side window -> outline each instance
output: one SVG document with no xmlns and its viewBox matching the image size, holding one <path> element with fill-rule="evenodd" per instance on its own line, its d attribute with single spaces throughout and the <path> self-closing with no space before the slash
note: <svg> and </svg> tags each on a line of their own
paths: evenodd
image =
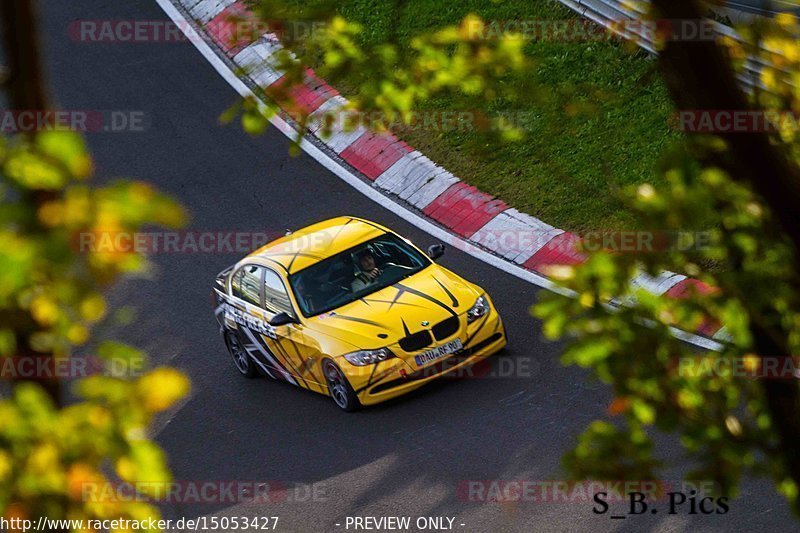
<svg viewBox="0 0 800 533">
<path fill-rule="evenodd" d="M 285 312 L 294 318 L 295 314 L 285 287 L 279 275 L 271 270 L 266 269 L 264 286 L 265 296 L 265 304 L 267 309 L 275 313 L 281 312 Z"/>
<path fill-rule="evenodd" d="M 262 272 L 264 271 L 263 267 L 256 265 L 245 265 L 235 273 L 232 282 L 232 295 L 256 306 L 261 306 L 260 297 L 260 289 Z"/>
<path fill-rule="evenodd" d="M 236 297 L 241 297 L 241 282 L 242 276 L 244 272 L 242 268 L 232 275 L 231 282 L 231 294 Z"/>
</svg>

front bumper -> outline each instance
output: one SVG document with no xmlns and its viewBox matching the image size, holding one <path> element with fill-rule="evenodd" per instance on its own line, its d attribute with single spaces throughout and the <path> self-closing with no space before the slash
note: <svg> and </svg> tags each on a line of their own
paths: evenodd
<svg viewBox="0 0 800 533">
<path fill-rule="evenodd" d="M 369 373 L 363 371 L 345 372 L 362 405 L 376 404 L 402 395 L 416 389 L 433 380 L 445 376 L 456 376 L 471 375 L 468 371 L 469 367 L 501 350 L 507 343 L 505 331 L 501 318 L 490 301 L 490 311 L 482 318 L 471 324 L 465 324 L 458 333 L 465 347 L 460 351 L 421 367 L 416 366 L 413 360 L 413 354 L 403 354 L 378 364 L 371 368 Z M 348 365 L 346 361 L 340 364 Z M 350 366 L 350 370 L 357 368 Z"/>
</svg>

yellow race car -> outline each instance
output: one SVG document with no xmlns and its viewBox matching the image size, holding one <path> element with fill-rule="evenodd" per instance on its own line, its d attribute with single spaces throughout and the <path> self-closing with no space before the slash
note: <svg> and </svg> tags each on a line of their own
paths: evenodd
<svg viewBox="0 0 800 533">
<path fill-rule="evenodd" d="M 433 262 L 444 253 L 444 244 L 431 245 L 427 255 L 407 240 L 380 225 L 355 217 L 338 217 L 292 232 L 258 249 L 217 276 L 213 293 L 215 312 L 225 343 L 239 372 L 248 378 L 263 374 L 331 397 L 340 408 L 349 411 L 402 395 L 438 377 L 458 372 L 502 349 L 507 343 L 504 326 L 488 295 L 482 289 Z"/>
</svg>

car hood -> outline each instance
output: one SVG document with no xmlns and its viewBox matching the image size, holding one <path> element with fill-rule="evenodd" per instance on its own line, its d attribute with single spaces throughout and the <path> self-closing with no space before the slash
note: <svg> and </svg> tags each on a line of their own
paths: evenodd
<svg viewBox="0 0 800 533">
<path fill-rule="evenodd" d="M 308 326 L 323 333 L 364 349 L 377 348 L 394 344 L 407 335 L 430 327 L 447 318 L 464 313 L 470 309 L 481 292 L 480 288 L 466 281 L 439 265 L 433 264 L 425 269 L 401 281 L 327 313 L 309 319 Z"/>
</svg>

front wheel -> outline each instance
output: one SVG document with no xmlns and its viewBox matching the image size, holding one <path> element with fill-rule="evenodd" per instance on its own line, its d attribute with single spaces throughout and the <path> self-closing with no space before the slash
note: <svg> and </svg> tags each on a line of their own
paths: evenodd
<svg viewBox="0 0 800 533">
<path fill-rule="evenodd" d="M 255 364 L 235 333 L 226 330 L 225 335 L 225 343 L 237 369 L 241 374 L 247 378 L 252 378 L 256 377 L 258 373 Z"/>
<path fill-rule="evenodd" d="M 359 409 L 361 405 L 354 391 L 340 369 L 331 361 L 326 361 L 323 366 L 323 369 L 328 387 L 329 394 L 336 404 L 345 411 L 351 412 Z"/>
</svg>

